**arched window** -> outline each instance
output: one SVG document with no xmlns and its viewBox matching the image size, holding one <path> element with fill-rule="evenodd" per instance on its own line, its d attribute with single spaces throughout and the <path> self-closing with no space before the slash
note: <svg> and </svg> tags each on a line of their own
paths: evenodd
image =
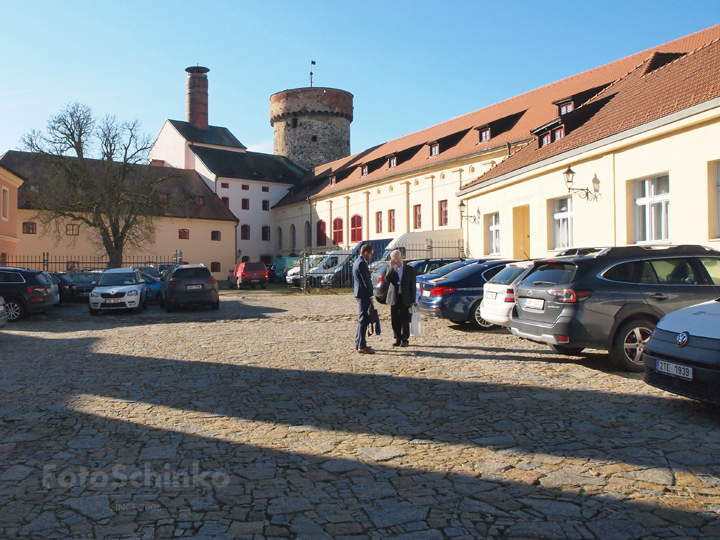
<svg viewBox="0 0 720 540">
<path fill-rule="evenodd" d="M 351 217 L 351 242 L 355 243 L 362 241 L 362 215 L 356 214 Z"/>
<path fill-rule="evenodd" d="M 282 251 L 283 247 L 283 242 L 282 229 L 281 227 L 277 227 L 277 249 Z"/>
<path fill-rule="evenodd" d="M 333 220 L 333 234 L 332 238 L 333 240 L 333 244 L 337 245 L 341 245 L 343 242 L 343 219 L 338 217 Z"/>
<path fill-rule="evenodd" d="M 241 240 L 250 240 L 250 225 L 245 224 L 241 226 Z"/>
<path fill-rule="evenodd" d="M 296 229 L 294 224 L 291 224 L 290 229 L 290 249 L 295 251 L 296 247 Z"/>
<path fill-rule="evenodd" d="M 326 230 L 326 222 L 323 220 L 318 220 L 316 230 L 317 246 L 319 247 L 326 246 L 327 241 Z"/>
<path fill-rule="evenodd" d="M 312 232 L 311 225 L 309 221 L 305 221 L 305 247 L 312 247 Z"/>
</svg>

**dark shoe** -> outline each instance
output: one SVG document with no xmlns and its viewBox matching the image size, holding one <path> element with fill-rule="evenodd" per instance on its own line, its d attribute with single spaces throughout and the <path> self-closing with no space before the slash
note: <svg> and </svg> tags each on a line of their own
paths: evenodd
<svg viewBox="0 0 720 540">
<path fill-rule="evenodd" d="M 395 340 L 393 344 L 393 347 L 396 347 L 401 346 L 401 341 L 399 340 Z"/>
<path fill-rule="evenodd" d="M 402 341 L 401 346 L 403 347 L 407 347 L 409 346 L 409 342 L 406 340 L 407 341 Z"/>
<path fill-rule="evenodd" d="M 369 347 L 364 347 L 366 348 L 360 348 L 358 349 L 358 353 L 363 354 L 375 354 L 375 351 Z"/>
</svg>

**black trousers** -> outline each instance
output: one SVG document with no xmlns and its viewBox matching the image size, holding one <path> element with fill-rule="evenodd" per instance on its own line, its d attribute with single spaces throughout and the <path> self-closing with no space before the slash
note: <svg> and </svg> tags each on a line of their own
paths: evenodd
<svg viewBox="0 0 720 540">
<path fill-rule="evenodd" d="M 397 341 L 408 341 L 410 336 L 410 332 L 411 312 L 410 308 L 405 306 L 402 300 L 402 297 L 398 296 L 396 303 L 391 306 L 391 322 L 396 342 Z"/>
</svg>

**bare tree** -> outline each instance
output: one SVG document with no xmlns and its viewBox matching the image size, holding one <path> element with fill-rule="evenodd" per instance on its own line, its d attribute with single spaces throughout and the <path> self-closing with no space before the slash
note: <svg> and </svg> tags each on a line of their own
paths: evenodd
<svg viewBox="0 0 720 540">
<path fill-rule="evenodd" d="M 166 206 L 182 204 L 186 197 L 184 193 L 171 193 L 166 182 L 175 175 L 173 169 L 147 166 L 151 139 L 141 132 L 139 121 L 118 122 L 113 115 L 96 120 L 90 108 L 77 102 L 69 105 L 48 120 L 45 132 L 33 131 L 23 136 L 22 143 L 26 150 L 37 153 L 43 162 L 39 175 L 43 182 L 26 186 L 29 201 L 38 211 L 37 219 L 59 235 L 69 223 L 83 223 L 95 233 L 95 241 L 107 251 L 110 267 L 119 267 L 122 263 L 124 249 L 129 246 L 143 249 L 154 237 L 156 220 Z"/>
</svg>

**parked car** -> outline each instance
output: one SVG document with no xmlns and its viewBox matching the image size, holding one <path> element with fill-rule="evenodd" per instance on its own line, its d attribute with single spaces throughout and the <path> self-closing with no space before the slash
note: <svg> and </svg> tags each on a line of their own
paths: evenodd
<svg viewBox="0 0 720 540">
<path fill-rule="evenodd" d="M 4 297 L 6 314 L 9 322 L 15 322 L 27 315 L 43 312 L 49 309 L 52 305 L 54 298 L 51 292 L 51 284 L 46 279 L 41 271 L 15 267 L 0 267 L 0 296 Z"/>
<path fill-rule="evenodd" d="M 146 299 L 147 303 L 159 301 L 159 295 L 161 288 L 161 282 L 159 278 L 160 277 L 156 278 L 148 274 L 141 272 L 141 276 L 145 283 L 146 295 Z"/>
<path fill-rule="evenodd" d="M 209 305 L 215 310 L 220 308 L 217 280 L 213 277 L 208 268 L 203 265 L 185 265 L 177 267 L 170 271 L 162 285 L 160 303 L 169 313 L 179 306 L 192 305 Z"/>
<path fill-rule="evenodd" d="M 8 320 L 7 313 L 5 306 L 5 302 L 3 297 L 0 297 L 0 328 L 2 328 L 6 326 Z"/>
<path fill-rule="evenodd" d="M 516 287 L 533 267 L 533 263 L 529 261 L 518 261 L 506 265 L 503 269 L 484 285 L 484 293 L 480 308 L 480 312 L 482 319 L 495 325 L 509 327 L 510 313 L 514 307 Z"/>
<path fill-rule="evenodd" d="M 389 267 L 389 263 L 385 261 L 381 261 L 379 265 L 376 266 L 375 271 L 370 275 L 373 282 L 374 292 L 375 299 L 380 303 L 384 304 L 388 287 L 388 283 L 385 280 L 385 276 Z M 414 268 L 417 276 L 424 275 L 431 271 L 457 261 L 445 259 L 423 259 L 425 260 L 407 261 L 403 263 Z"/>
<path fill-rule="evenodd" d="M 308 280 L 311 286 L 318 287 L 329 285 L 338 280 L 347 280 L 352 278 L 352 274 L 347 271 L 348 266 L 344 264 L 349 260 L 353 253 L 351 250 L 335 250 L 327 253 L 316 266 L 308 271 Z"/>
<path fill-rule="evenodd" d="M 418 300 L 418 305 L 420 312 L 428 316 L 446 319 L 456 323 L 464 323 L 469 322 L 477 329 L 491 329 L 494 325 L 482 319 L 480 312 L 480 306 L 483 296 L 483 287 L 485 283 L 502 270 L 509 261 L 501 261 L 496 260 L 469 264 L 441 277 L 420 283 L 421 294 Z"/>
<path fill-rule="evenodd" d="M 71 302 L 76 299 L 77 286 L 69 275 L 63 272 L 49 272 L 54 281 L 58 284 L 61 301 L 61 303 Z"/>
<path fill-rule="evenodd" d="M 266 288 L 269 280 L 267 270 L 263 262 L 244 262 L 236 264 L 231 275 L 229 277 L 229 288 L 235 288 L 239 289 L 242 286 L 248 286 L 253 289 L 259 284 L 263 290 Z"/>
<path fill-rule="evenodd" d="M 90 295 L 89 302 L 89 311 L 91 315 L 96 315 L 105 310 L 129 309 L 139 314 L 146 306 L 147 302 L 145 283 L 138 268 L 112 268 L 104 271 L 99 277 Z"/>
<path fill-rule="evenodd" d="M 82 301 L 89 298 L 94 286 L 93 282 L 97 282 L 97 281 L 102 273 L 100 270 L 92 270 L 88 271 L 79 271 L 72 275 L 72 279 L 76 286 L 76 299 Z"/>
<path fill-rule="evenodd" d="M 53 306 L 61 304 L 61 299 L 59 287 L 59 280 L 55 281 L 49 272 L 43 271 L 42 273 L 44 278 L 50 283 L 51 288 L 51 292 L 53 299 L 52 304 Z"/>
<path fill-rule="evenodd" d="M 516 305 L 511 314 L 511 330 L 516 336 L 547 344 L 557 352 L 564 354 L 579 354 L 585 348 L 608 350 L 612 359 L 622 369 L 639 372 L 644 370 L 643 354 L 645 346 L 657 323 L 663 316 L 678 309 L 720 296 L 720 252 L 706 247 L 689 245 L 673 246 L 664 245 L 608 248 L 587 256 L 567 257 L 536 261 L 532 269 L 518 286 Z"/>
<path fill-rule="evenodd" d="M 417 290 L 417 295 L 416 300 L 419 299 L 421 292 L 421 283 L 444 276 L 452 272 L 469 264 L 479 262 L 481 261 L 481 259 L 466 259 L 450 263 L 435 269 L 421 276 L 416 276 Z M 482 259 L 482 262 L 483 261 L 488 259 Z"/>
<path fill-rule="evenodd" d="M 288 270 L 285 279 L 286 283 L 299 287 L 301 286 L 301 266 L 304 260 L 306 274 L 310 270 L 314 268 L 323 261 L 325 255 L 317 254 L 308 256 L 306 259 L 302 259 L 298 262 L 299 264 Z"/>
<path fill-rule="evenodd" d="M 140 271 L 140 272 L 159 280 L 160 276 L 160 271 L 154 266 L 140 266 L 142 267 L 137 267 Z"/>
</svg>

